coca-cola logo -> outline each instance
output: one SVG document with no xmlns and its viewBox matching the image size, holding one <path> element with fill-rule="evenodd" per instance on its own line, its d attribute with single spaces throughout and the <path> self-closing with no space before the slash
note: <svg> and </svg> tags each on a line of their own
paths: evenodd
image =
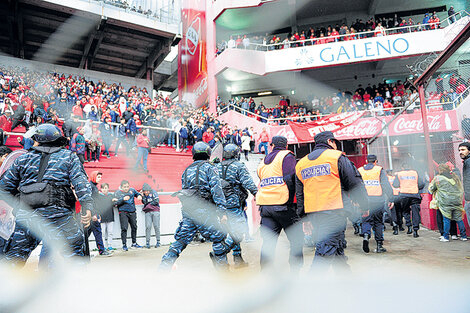
<svg viewBox="0 0 470 313">
<path fill-rule="evenodd" d="M 374 119 L 361 119 L 354 124 L 340 130 L 335 133 L 335 137 L 342 140 L 346 139 L 363 138 L 369 138 L 373 136 L 380 130 L 381 126 L 381 121 Z"/>
<path fill-rule="evenodd" d="M 186 45 L 188 52 L 192 55 L 194 55 L 197 49 L 199 41 L 201 26 L 201 21 L 199 17 L 197 17 L 190 25 L 187 30 L 186 35 Z"/>
<path fill-rule="evenodd" d="M 405 117 L 400 117 L 395 121 L 393 122 L 392 129 L 395 134 L 400 134 L 414 132 L 418 132 L 423 131 L 423 120 L 419 117 L 416 119 L 409 119 Z M 428 126 L 430 131 L 436 131 L 440 130 L 441 126 L 441 122 L 440 121 L 441 115 L 434 116 L 428 116 Z"/>
</svg>

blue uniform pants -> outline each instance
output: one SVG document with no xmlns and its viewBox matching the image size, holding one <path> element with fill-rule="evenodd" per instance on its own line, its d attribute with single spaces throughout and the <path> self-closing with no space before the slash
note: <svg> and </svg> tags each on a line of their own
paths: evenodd
<svg viewBox="0 0 470 313">
<path fill-rule="evenodd" d="M 192 240 L 197 231 L 205 238 L 213 243 L 212 246 L 217 263 L 221 265 L 228 264 L 226 255 L 229 253 L 233 246 L 233 240 L 221 231 L 221 227 L 216 217 L 206 216 L 200 218 L 204 221 L 201 223 L 197 222 L 183 213 L 183 217 L 175 233 L 174 237 L 176 241 L 172 243 L 167 253 L 162 257 L 162 261 L 159 268 L 167 269 L 172 266 L 181 253 Z"/>
<path fill-rule="evenodd" d="M 237 255 L 241 255 L 241 248 L 240 243 L 243 241 L 244 235 L 246 232 L 246 220 L 244 212 L 241 208 L 236 208 L 232 209 L 228 209 L 229 212 L 228 217 L 228 228 L 229 236 L 233 239 L 234 245 L 232 251 L 234 256 Z"/>
<path fill-rule="evenodd" d="M 315 251 L 315 256 L 312 262 L 312 269 L 317 269 L 334 266 L 338 269 L 342 269 L 349 270 L 349 266 L 344 251 L 347 243 L 345 238 L 346 222 L 346 217 L 343 210 L 331 210 L 327 211 L 324 211 L 309 213 L 308 217 L 312 224 L 316 250 Z"/>
<path fill-rule="evenodd" d="M 383 206 L 381 209 L 377 208 L 367 211 L 369 212 L 364 212 L 362 219 L 362 234 L 368 234 L 371 238 L 371 231 L 373 228 L 375 240 L 378 242 L 382 242 L 384 239 L 383 234 L 384 230 L 383 215 Z"/>
<path fill-rule="evenodd" d="M 416 198 L 412 197 L 402 196 L 401 199 L 401 205 L 403 212 L 403 216 L 405 217 L 406 225 L 407 227 L 413 226 L 413 230 L 419 230 L 419 226 L 421 221 L 420 212 L 420 208 L 421 198 Z"/>
<path fill-rule="evenodd" d="M 262 267 L 271 262 L 274 256 L 278 238 L 282 229 L 284 229 L 290 244 L 290 253 L 289 262 L 291 269 L 295 270 L 302 266 L 303 262 L 303 240 L 304 236 L 302 230 L 301 225 L 298 221 L 298 218 L 293 207 L 283 206 L 260 206 L 261 224 L 261 235 L 263 239 L 260 261 Z"/>
<path fill-rule="evenodd" d="M 64 258 L 79 257 L 84 256 L 84 234 L 79 224 L 74 218 L 71 210 L 64 208 L 39 208 L 32 211 L 18 210 L 16 218 L 16 225 L 15 230 L 6 249 L 5 258 L 8 261 L 20 266 L 24 265 L 31 253 L 38 245 L 43 238 L 45 242 L 52 242 L 58 245 Z M 38 232 L 33 234 L 32 229 L 37 229 Z"/>
</svg>

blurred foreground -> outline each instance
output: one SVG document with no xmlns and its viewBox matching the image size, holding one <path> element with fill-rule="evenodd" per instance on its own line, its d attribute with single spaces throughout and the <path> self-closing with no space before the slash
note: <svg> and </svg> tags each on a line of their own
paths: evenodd
<svg viewBox="0 0 470 313">
<path fill-rule="evenodd" d="M 418 240 L 402 232 L 397 236 L 392 236 L 390 227 L 385 233 L 387 253 L 377 254 L 372 252 L 367 255 L 361 251 L 362 238 L 352 235 L 352 228 L 347 228 L 348 247 L 346 251 L 352 271 L 351 275 L 340 275 L 330 271 L 322 273 L 309 271 L 314 249 L 305 247 L 305 265 L 297 277 L 290 275 L 287 260 L 287 239 L 282 235 L 277 250 L 277 262 L 272 269 L 259 273 L 259 254 L 261 239 L 257 238 L 255 242 L 242 244 L 243 257 L 251 265 L 244 269 L 233 269 L 229 272 L 220 273 L 214 269 L 208 255 L 212 244 L 191 245 L 181 254 L 172 273 L 158 272 L 158 265 L 168 246 L 155 249 L 135 249 L 128 252 L 116 251 L 113 257 L 94 257 L 87 269 L 74 269 L 69 266 L 61 266 L 50 274 L 37 272 L 37 257 L 32 257 L 23 271 L 13 271 L 0 268 L 0 312 L 114 312 L 345 312 L 396 312 L 470 312 L 470 299 L 468 295 L 470 272 L 470 243 L 458 241 L 446 243 L 438 242 L 439 233 L 422 229 Z"/>
</svg>

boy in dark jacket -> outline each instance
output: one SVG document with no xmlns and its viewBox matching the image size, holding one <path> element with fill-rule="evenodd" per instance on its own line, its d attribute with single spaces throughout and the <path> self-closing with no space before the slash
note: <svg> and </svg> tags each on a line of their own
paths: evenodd
<svg viewBox="0 0 470 313">
<path fill-rule="evenodd" d="M 101 221 L 101 217 L 98 210 L 97 214 L 92 216 L 92 221 L 90 225 L 86 230 L 86 234 L 85 235 L 89 237 L 92 232 L 95 238 L 96 244 L 100 255 L 109 256 L 110 254 L 105 248 L 103 243 L 102 232 L 100 221 Z M 99 191 L 97 187 L 98 183 L 102 180 L 102 174 L 98 171 L 93 171 L 90 175 L 90 180 L 92 191 L 92 198 L 96 204 L 99 200 Z"/>
<path fill-rule="evenodd" d="M 159 198 L 158 193 L 154 190 L 145 182 L 142 189 L 142 201 L 144 205 L 143 210 L 145 214 L 146 240 L 146 248 L 150 250 L 150 241 L 152 225 L 153 225 L 155 231 L 156 239 L 156 243 L 155 248 L 160 247 L 160 213 Z"/>
<path fill-rule="evenodd" d="M 113 200 L 117 206 L 118 210 L 121 227 L 121 238 L 123 246 L 123 251 L 128 251 L 127 244 L 127 232 L 129 223 L 131 227 L 132 248 L 141 248 L 141 246 L 137 244 L 137 227 L 136 210 L 134 198 L 142 199 L 142 197 L 134 188 L 130 188 L 129 182 L 127 180 L 123 180 L 120 185 L 120 189 L 115 192 Z"/>
<path fill-rule="evenodd" d="M 115 250 L 112 246 L 113 238 L 114 216 L 114 211 L 113 194 L 109 193 L 109 184 L 104 183 L 101 184 L 101 188 L 96 205 L 96 209 L 100 212 L 101 220 L 101 224 L 103 233 L 104 241 L 105 248 L 110 251 Z"/>
</svg>

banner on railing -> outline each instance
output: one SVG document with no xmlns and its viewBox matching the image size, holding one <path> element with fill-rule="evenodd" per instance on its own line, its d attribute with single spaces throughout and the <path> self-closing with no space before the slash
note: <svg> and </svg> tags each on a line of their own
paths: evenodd
<svg viewBox="0 0 470 313">
<path fill-rule="evenodd" d="M 347 112 L 338 114 L 334 114 L 321 119 L 316 121 L 301 123 L 297 122 L 287 121 L 292 130 L 295 134 L 297 138 L 299 143 L 306 142 L 312 142 L 316 134 L 326 131 L 336 132 L 347 127 L 351 125 L 364 115 L 365 111 L 359 111 L 355 112 Z"/>
</svg>

